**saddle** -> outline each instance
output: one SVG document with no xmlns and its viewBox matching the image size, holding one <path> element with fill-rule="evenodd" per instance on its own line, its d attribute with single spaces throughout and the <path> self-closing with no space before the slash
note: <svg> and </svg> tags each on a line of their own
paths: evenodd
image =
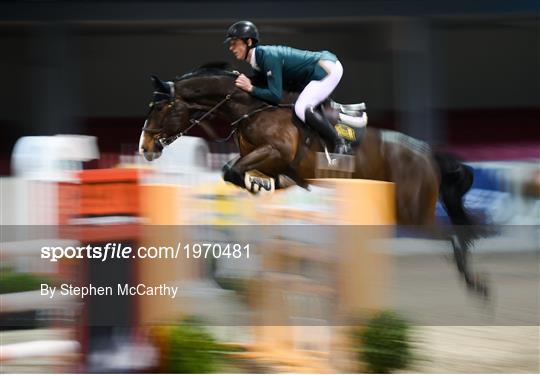
<svg viewBox="0 0 540 375">
<path fill-rule="evenodd" d="M 365 103 L 345 104 L 341 104 L 330 99 L 322 103 L 320 107 L 321 112 L 335 128 L 337 132 L 342 138 L 353 146 L 355 146 L 360 143 L 362 134 L 367 124 L 368 120 Z"/>
</svg>

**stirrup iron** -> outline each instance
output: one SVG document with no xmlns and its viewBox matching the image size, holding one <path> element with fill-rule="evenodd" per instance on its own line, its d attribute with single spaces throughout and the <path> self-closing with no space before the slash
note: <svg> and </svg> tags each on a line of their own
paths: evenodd
<svg viewBox="0 0 540 375">
<path fill-rule="evenodd" d="M 326 145 L 324 145 L 324 149 L 325 155 L 329 165 L 334 166 L 336 165 L 337 161 L 337 159 L 332 159 L 328 151 L 328 149 Z"/>
</svg>

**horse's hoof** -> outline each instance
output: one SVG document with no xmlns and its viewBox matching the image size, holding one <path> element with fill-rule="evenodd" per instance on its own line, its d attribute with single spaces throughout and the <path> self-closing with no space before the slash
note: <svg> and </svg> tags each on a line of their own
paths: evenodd
<svg viewBox="0 0 540 375">
<path fill-rule="evenodd" d="M 487 282 L 478 276 L 477 275 L 471 283 L 467 283 L 467 288 L 469 292 L 486 300 L 489 300 L 490 296 L 490 291 Z"/>
<path fill-rule="evenodd" d="M 479 291 L 480 295 L 486 299 L 489 299 L 490 295 L 489 288 L 487 286 L 483 285 L 484 286 L 481 286 Z"/>
<path fill-rule="evenodd" d="M 490 292 L 488 285 L 488 283 L 485 278 L 478 276 L 477 276 L 475 280 L 475 289 L 478 294 L 487 299 L 489 298 Z"/>
<path fill-rule="evenodd" d="M 294 180 L 287 176 L 282 174 L 280 174 L 277 180 L 279 188 L 282 189 L 297 185 L 296 184 L 296 182 Z"/>
</svg>

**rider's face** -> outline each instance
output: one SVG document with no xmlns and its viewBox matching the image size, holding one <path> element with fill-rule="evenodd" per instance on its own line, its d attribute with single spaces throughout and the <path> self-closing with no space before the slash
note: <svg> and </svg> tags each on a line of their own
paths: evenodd
<svg viewBox="0 0 540 375">
<path fill-rule="evenodd" d="M 247 50 L 248 48 L 247 44 L 242 40 L 240 39 L 232 39 L 229 43 L 229 50 L 234 54 L 237 59 L 241 60 L 245 59 Z M 248 43 L 251 41 L 250 39 Z"/>
</svg>

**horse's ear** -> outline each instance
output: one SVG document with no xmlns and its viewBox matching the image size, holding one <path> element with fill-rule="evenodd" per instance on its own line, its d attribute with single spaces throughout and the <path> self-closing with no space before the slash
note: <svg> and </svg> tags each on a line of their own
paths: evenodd
<svg viewBox="0 0 540 375">
<path fill-rule="evenodd" d="M 153 75 L 151 75 L 150 78 L 152 82 L 153 87 L 156 89 L 157 89 L 158 81 L 159 83 L 159 78 L 157 76 Z"/>
<path fill-rule="evenodd" d="M 171 87 L 166 83 L 160 80 L 157 76 L 151 74 L 151 78 L 155 91 L 166 94 L 170 95 L 171 93 Z"/>
</svg>

